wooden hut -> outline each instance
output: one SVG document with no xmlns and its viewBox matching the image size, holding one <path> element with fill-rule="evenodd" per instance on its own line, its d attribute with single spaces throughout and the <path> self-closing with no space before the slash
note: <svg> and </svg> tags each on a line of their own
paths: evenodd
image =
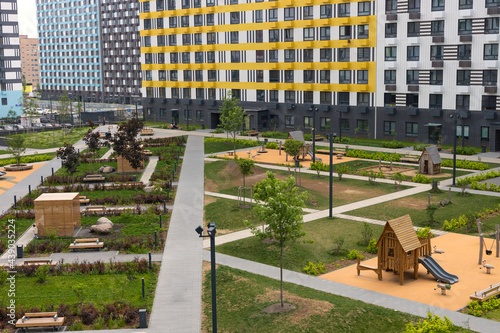
<svg viewBox="0 0 500 333">
<path fill-rule="evenodd" d="M 441 165 L 442 161 L 438 151 L 437 146 L 433 145 L 431 146 L 425 147 L 419 159 L 419 173 L 424 174 L 434 175 L 440 173 Z"/>
<path fill-rule="evenodd" d="M 413 227 L 409 214 L 395 219 L 387 221 L 383 231 L 377 243 L 378 251 L 378 270 L 379 275 L 383 269 L 392 271 L 400 276 L 400 284 L 404 284 L 404 272 L 409 269 L 414 269 L 414 279 L 418 279 L 419 256 L 425 256 L 431 253 L 430 238 L 419 239 Z"/>
<path fill-rule="evenodd" d="M 141 172 L 144 166 L 144 161 L 141 162 L 141 166 L 136 170 L 132 168 L 129 161 L 127 159 L 120 155 L 118 155 L 117 158 L 117 172 L 119 173 L 136 172 Z"/>
<path fill-rule="evenodd" d="M 35 214 L 35 220 L 38 230 L 38 235 L 42 237 L 46 236 L 54 231 L 57 236 L 74 236 L 74 228 L 81 226 L 80 211 L 80 206 L 79 193 L 75 192 L 69 192 L 67 193 L 44 193 L 34 200 Z"/>
</svg>

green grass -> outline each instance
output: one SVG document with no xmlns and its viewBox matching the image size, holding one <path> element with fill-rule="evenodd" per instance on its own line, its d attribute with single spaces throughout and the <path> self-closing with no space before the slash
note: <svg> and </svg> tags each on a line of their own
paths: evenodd
<svg viewBox="0 0 500 333">
<path fill-rule="evenodd" d="M 53 153 L 36 154 L 30 155 L 26 155 L 21 157 L 21 163 L 28 163 L 41 162 L 51 160 L 57 155 L 55 152 Z M 18 163 L 17 162 L 14 158 L 6 158 L 4 159 L 0 159 L 0 165 L 6 165 Z"/>
<path fill-rule="evenodd" d="M 248 220 L 253 223 L 257 223 L 258 220 L 252 208 L 239 208 L 237 200 L 222 199 L 220 198 L 215 201 L 205 206 L 205 219 L 207 222 L 216 221 L 218 235 L 224 234 L 230 232 L 246 229 L 247 228 L 243 221 Z"/>
<path fill-rule="evenodd" d="M 343 297 L 289 283 L 284 283 L 285 301 L 296 306 L 296 309 L 289 312 L 270 314 L 262 312 L 266 307 L 279 302 L 280 281 L 223 266 L 218 266 L 217 271 L 217 318 L 218 330 L 226 332 L 326 332 L 377 332 L 402 332 L 408 322 L 417 321 L 418 317 Z M 206 271 L 203 287 L 203 309 L 202 330 L 211 332 L 211 294 L 210 271 Z"/>
<path fill-rule="evenodd" d="M 428 193 L 424 192 L 408 197 L 347 212 L 346 214 L 382 220 L 387 220 L 399 217 L 409 213 L 415 226 L 424 226 L 429 219 L 426 210 Z M 488 196 L 473 194 L 466 196 L 462 196 L 458 193 L 452 191 L 451 196 L 452 203 L 440 208 L 436 210 L 434 217 L 440 226 L 444 221 L 453 218 L 457 219 L 463 214 L 478 212 L 484 208 L 493 208 L 498 205 L 499 201 L 497 197 Z M 448 200 L 448 192 L 438 193 L 431 193 L 431 202 L 434 203 L 444 200 Z M 489 227 L 494 227 L 495 223 L 500 223 L 500 218 L 498 217 L 483 222 Z"/>
<path fill-rule="evenodd" d="M 232 139 L 230 137 L 229 141 L 223 141 L 219 142 L 215 141 L 211 142 L 209 141 L 205 141 L 205 154 L 211 154 L 226 151 L 231 151 L 234 147 Z M 255 141 L 249 140 L 237 140 L 236 145 L 236 149 L 240 149 L 252 147 L 256 147 L 260 144 Z"/>
<path fill-rule="evenodd" d="M 8 220 L 10 219 L 14 219 L 15 221 L 15 225 L 16 239 L 17 239 L 36 221 L 33 219 L 17 218 L 12 214 L 7 216 L 2 220 L 0 224 L 2 227 L 0 230 L 0 237 L 7 237 L 7 233 L 4 231 L 6 230 L 4 226 L 5 226 L 9 225 Z"/>
<path fill-rule="evenodd" d="M 39 149 L 55 148 L 63 146 L 65 142 L 70 144 L 74 144 L 82 138 L 89 129 L 86 127 L 79 128 L 75 127 L 70 135 L 66 134 L 63 135 L 63 131 L 61 129 L 34 133 L 22 134 L 15 134 L 25 136 L 26 140 L 26 145 L 28 148 Z"/>
<path fill-rule="evenodd" d="M 77 274 L 53 276 L 49 275 L 46 282 L 41 284 L 36 281 L 36 277 L 17 276 L 16 281 L 16 305 L 26 307 L 38 307 L 42 308 L 51 305 L 56 305 L 62 303 L 74 304 L 83 302 L 92 303 L 96 305 L 100 304 L 109 303 L 122 299 L 135 306 L 147 308 L 150 312 L 152 305 L 158 276 L 153 272 L 145 273 L 133 273 L 130 280 L 127 274 L 117 273 L 108 273 L 100 275 L 94 274 Z M 0 284 L 0 304 L 7 304 L 8 300 L 8 284 Z M 72 289 L 72 287 L 81 284 L 85 286 L 83 296 L 80 299 Z M 146 299 L 142 299 L 142 293 L 141 280 L 144 276 L 146 288 Z"/>
<path fill-rule="evenodd" d="M 344 244 L 343 248 L 349 251 L 355 249 L 359 251 L 365 251 L 366 247 L 358 244 L 362 237 L 363 223 L 340 219 L 329 219 L 326 218 L 304 224 L 304 231 L 308 234 L 301 238 L 286 251 L 283 262 L 284 268 L 299 272 L 311 261 L 317 264 L 320 261 L 327 263 L 344 258 L 346 254 L 331 254 L 330 252 L 334 247 L 334 239 L 340 236 L 344 237 Z M 217 246 L 216 250 L 221 253 L 274 266 L 279 266 L 280 252 L 280 248 L 278 244 L 263 244 L 257 237 L 252 237 Z M 384 226 L 370 225 L 373 232 L 373 238 L 378 239 Z"/>
</svg>

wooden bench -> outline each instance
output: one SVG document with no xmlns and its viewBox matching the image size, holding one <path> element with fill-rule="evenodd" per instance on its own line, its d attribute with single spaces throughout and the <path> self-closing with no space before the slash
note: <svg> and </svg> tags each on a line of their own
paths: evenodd
<svg viewBox="0 0 500 333">
<path fill-rule="evenodd" d="M 261 133 L 254 130 L 250 130 L 252 131 L 247 131 L 247 135 L 250 136 L 257 136 Z"/>
<path fill-rule="evenodd" d="M 69 248 L 74 251 L 81 249 L 96 249 L 99 251 L 102 247 L 103 249 L 104 243 L 100 242 L 98 238 L 88 238 L 86 239 L 75 239 L 73 243 L 70 244 Z"/>
<path fill-rule="evenodd" d="M 143 185 L 145 185 L 141 182 L 135 181 L 137 182 L 128 182 L 122 185 L 126 188 L 130 188 L 129 189 L 138 187 Z"/>
<path fill-rule="evenodd" d="M 19 267 L 32 266 L 43 266 L 47 265 L 53 267 L 57 266 L 58 265 L 58 261 L 54 261 L 50 259 L 45 259 L 41 260 L 26 260 L 21 264 L 16 265 Z"/>
<path fill-rule="evenodd" d="M 316 135 L 315 137 L 315 141 L 320 141 L 324 140 L 324 137 L 320 135 Z"/>
<path fill-rule="evenodd" d="M 490 285 L 490 287 L 485 289 L 481 291 L 476 291 L 473 295 L 469 295 L 471 300 L 476 300 L 480 302 L 482 302 L 494 297 L 498 295 L 500 295 L 500 284 L 495 284 L 497 285 Z"/>
<path fill-rule="evenodd" d="M 90 199 L 85 196 L 79 196 L 80 205 L 81 204 L 88 204 L 90 203 Z"/>
<path fill-rule="evenodd" d="M 418 156 L 408 155 L 403 156 L 405 157 L 400 158 L 401 163 L 402 162 L 413 163 L 418 163 L 419 159 L 419 157 Z"/>
<path fill-rule="evenodd" d="M 85 208 L 85 212 L 102 212 L 106 211 L 106 207 L 104 206 L 90 206 L 92 207 L 87 207 Z"/>
<path fill-rule="evenodd" d="M 152 152 L 151 151 L 146 149 L 147 150 L 143 150 L 142 152 L 143 154 L 148 156 L 152 155 Z"/>
<path fill-rule="evenodd" d="M 96 174 L 92 175 L 88 175 L 82 180 L 85 182 L 91 182 L 104 181 L 105 179 L 106 178 L 99 174 L 95 175 Z"/>
<path fill-rule="evenodd" d="M 154 135 L 154 130 L 151 128 L 143 128 L 141 132 L 140 133 L 141 136 L 152 135 Z"/>
<path fill-rule="evenodd" d="M 53 327 L 53 331 L 58 331 L 63 324 L 65 319 L 64 317 L 58 317 L 57 312 L 40 312 L 38 313 L 27 313 L 21 318 L 17 320 L 16 324 L 16 328 L 21 328 L 25 332 L 27 332 L 27 328 L 32 327 Z"/>
<path fill-rule="evenodd" d="M 374 271 L 377 275 L 379 280 L 382 280 L 382 275 L 381 271 L 377 268 L 370 266 L 364 265 L 360 263 L 360 259 L 358 256 L 357 261 L 357 274 L 359 277 L 361 269 L 362 270 L 369 270 Z"/>
<path fill-rule="evenodd" d="M 338 155 L 345 156 L 346 154 L 345 150 L 339 149 L 333 150 L 333 152 L 334 155 Z M 328 150 L 323 149 L 320 149 L 316 150 L 316 153 L 323 154 L 330 154 L 330 151 Z"/>
</svg>

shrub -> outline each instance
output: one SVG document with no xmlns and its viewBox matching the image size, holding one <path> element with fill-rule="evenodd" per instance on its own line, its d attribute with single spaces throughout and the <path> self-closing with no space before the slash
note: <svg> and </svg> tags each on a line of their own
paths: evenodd
<svg viewBox="0 0 500 333">
<path fill-rule="evenodd" d="M 37 268 L 35 274 L 37 283 L 43 283 L 47 281 L 47 277 L 49 270 L 49 266 L 45 265 L 46 266 L 41 266 Z"/>
<path fill-rule="evenodd" d="M 275 142 L 268 142 L 267 144 L 266 142 L 265 148 L 268 149 L 278 149 L 278 144 Z"/>
<path fill-rule="evenodd" d="M 92 324 L 99 316 L 99 311 L 95 306 L 94 304 L 83 304 L 82 306 L 81 304 L 79 315 L 81 319 L 83 324 L 88 325 Z"/>
<path fill-rule="evenodd" d="M 434 236 L 430 230 L 430 227 L 426 227 L 424 228 L 418 228 L 416 232 L 418 237 L 423 238 L 427 238 L 429 233 L 431 234 L 431 238 L 434 237 Z"/>
<path fill-rule="evenodd" d="M 425 176 L 421 174 L 417 174 L 416 176 L 412 178 L 412 181 L 416 183 L 430 184 L 433 181 L 430 178 Z"/>
<path fill-rule="evenodd" d="M 370 224 L 365 222 L 363 225 L 363 229 L 361 233 L 361 239 L 359 242 L 359 244 L 363 246 L 367 246 L 372 238 L 373 234 L 373 231 L 370 225 Z"/>
<path fill-rule="evenodd" d="M 376 239 L 371 239 L 367 247 L 367 252 L 373 254 L 377 254 L 378 252 L 377 242 Z"/>
<path fill-rule="evenodd" d="M 405 333 L 445 333 L 454 332 L 455 330 L 453 323 L 445 316 L 443 321 L 438 315 L 433 315 L 429 312 L 427 315 L 427 319 L 423 320 L 422 318 L 417 324 L 412 323 L 408 323 L 405 328 Z"/>
<path fill-rule="evenodd" d="M 355 249 L 351 251 L 347 254 L 347 259 L 350 260 L 356 259 L 358 258 L 362 259 L 364 258 L 362 254 L 361 254 Z"/>
<path fill-rule="evenodd" d="M 400 173 L 402 172 L 397 172 L 391 176 L 391 179 L 395 181 L 395 185 L 399 188 L 402 182 L 406 180 L 406 176 Z"/>
<path fill-rule="evenodd" d="M 386 148 L 395 148 L 393 149 L 404 148 L 406 146 L 405 142 L 397 141 L 387 141 L 383 143 L 383 147 Z"/>
<path fill-rule="evenodd" d="M 316 276 L 325 272 L 325 268 L 324 263 L 320 261 L 317 265 L 311 262 L 307 263 L 309 264 L 303 268 L 303 272 L 310 275 Z"/>
<path fill-rule="evenodd" d="M 74 323 L 70 326 L 69 330 L 72 331 L 80 331 L 84 329 L 83 325 L 81 320 L 78 319 L 73 322 Z"/>
<path fill-rule="evenodd" d="M 456 148 L 456 153 L 462 155 L 475 155 L 476 153 L 476 149 L 473 147 L 462 147 L 460 146 Z"/>
<path fill-rule="evenodd" d="M 318 177 L 320 176 L 320 172 L 323 171 L 328 171 L 324 169 L 328 169 L 329 171 L 329 165 L 327 165 L 320 161 L 316 161 L 318 162 L 312 162 L 309 169 L 317 171 Z"/>
<path fill-rule="evenodd" d="M 343 253 L 344 251 L 343 247 L 344 243 L 344 238 L 343 236 L 339 236 L 334 239 L 334 247 L 332 251 L 330 252 L 333 254 Z"/>
</svg>

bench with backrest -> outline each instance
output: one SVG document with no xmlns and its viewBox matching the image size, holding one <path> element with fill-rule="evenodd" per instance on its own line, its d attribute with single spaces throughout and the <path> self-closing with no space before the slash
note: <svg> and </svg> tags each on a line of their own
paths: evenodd
<svg viewBox="0 0 500 333">
<path fill-rule="evenodd" d="M 85 208 L 85 212 L 104 212 L 106 209 L 106 207 L 104 206 L 90 206 Z"/>
<path fill-rule="evenodd" d="M 33 266 L 43 266 L 47 265 L 53 267 L 57 266 L 58 265 L 58 261 L 56 261 L 49 259 L 42 259 L 38 260 L 26 260 L 21 264 L 16 265 L 20 267 Z"/>
<path fill-rule="evenodd" d="M 343 148 L 336 148 L 333 150 L 333 154 L 336 155 L 340 155 L 344 156 L 346 153 L 345 149 Z M 330 154 L 330 151 L 326 149 L 319 149 L 315 151 L 320 154 Z"/>
<path fill-rule="evenodd" d="M 104 247 L 104 242 L 100 242 L 98 238 L 87 238 L 85 239 L 75 239 L 73 243 L 70 244 L 69 248 L 74 251 L 81 249 L 95 249 L 99 250 Z"/>
<path fill-rule="evenodd" d="M 251 131 L 247 131 L 247 135 L 250 136 L 257 136 L 261 133 L 254 130 L 249 130 Z"/>
<path fill-rule="evenodd" d="M 418 156 L 410 155 L 405 155 L 404 157 L 400 158 L 401 163 L 402 162 L 413 163 L 418 163 L 419 159 L 419 157 Z"/>
<path fill-rule="evenodd" d="M 99 174 L 94 174 L 90 175 L 86 175 L 84 179 L 82 180 L 85 182 L 91 182 L 104 181 L 105 179 L 105 177 Z"/>
<path fill-rule="evenodd" d="M 152 154 L 152 152 L 150 150 L 146 149 L 142 151 L 143 154 L 149 156 L 153 155 Z"/>
<path fill-rule="evenodd" d="M 79 196 L 80 205 L 81 204 L 88 204 L 90 203 L 90 199 L 85 196 Z"/>
<path fill-rule="evenodd" d="M 473 295 L 469 295 L 471 300 L 476 300 L 480 302 L 482 302 L 494 297 L 495 297 L 500 294 L 500 284 L 495 284 L 497 285 L 490 285 L 490 287 L 485 289 L 481 291 L 476 291 Z"/>
<path fill-rule="evenodd" d="M 324 140 L 324 137 L 320 135 L 316 135 L 315 137 L 315 141 L 320 141 Z"/>
<path fill-rule="evenodd" d="M 37 313 L 27 313 L 21 318 L 17 320 L 16 324 L 16 328 L 20 328 L 27 332 L 27 328 L 36 327 L 52 327 L 54 331 L 59 330 L 64 323 L 65 317 L 59 317 L 56 312 L 39 312 Z"/>
<path fill-rule="evenodd" d="M 141 132 L 140 133 L 141 136 L 152 135 L 154 135 L 154 130 L 151 128 L 143 128 Z"/>
</svg>

